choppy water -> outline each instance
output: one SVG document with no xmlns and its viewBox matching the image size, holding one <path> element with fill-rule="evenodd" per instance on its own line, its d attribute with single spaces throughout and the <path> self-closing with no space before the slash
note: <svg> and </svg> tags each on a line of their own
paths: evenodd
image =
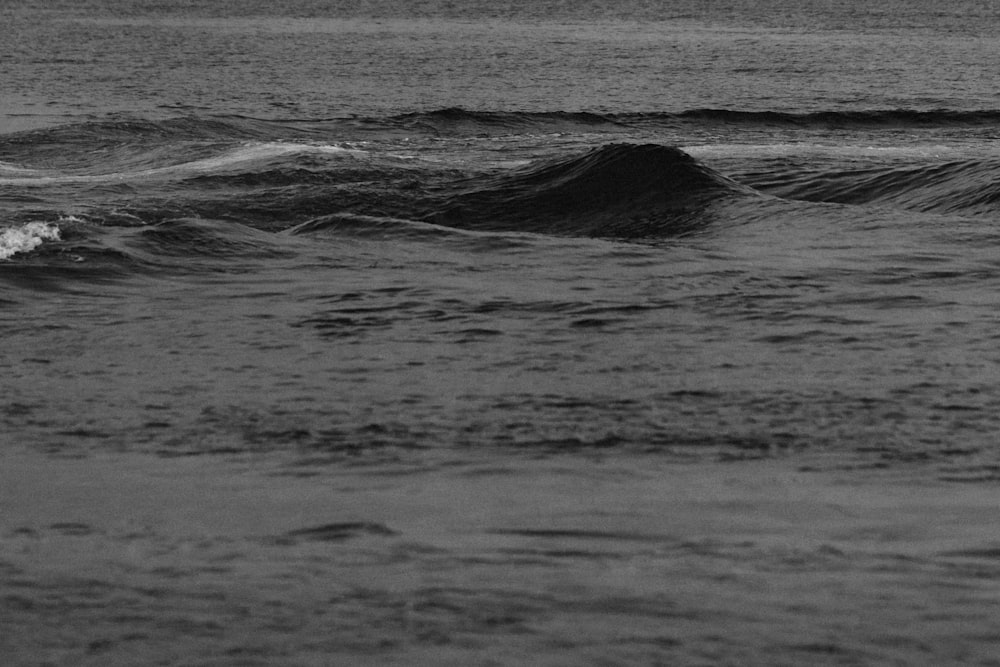
<svg viewBox="0 0 1000 667">
<path fill-rule="evenodd" d="M 524 460 L 561 461 L 584 489 L 603 456 L 628 462 L 629 473 L 650 467 L 782 459 L 802 469 L 916 478 L 928 485 L 970 483 L 991 491 L 1000 471 L 997 330 L 1000 283 L 1000 128 L 998 17 L 994 3 L 733 2 L 722 3 L 364 3 L 47 3 L 7 2 L 0 11 L 6 26 L 0 169 L 0 325 L 3 341 L 0 423 L 11 446 L 78 456 L 208 456 L 318 475 L 406 473 L 404 487 L 470 462 L 523 472 Z M 705 637 L 661 645 L 662 657 L 735 660 L 737 653 L 698 651 Z M 819 641 L 812 653 L 849 661 L 887 657 Z M 567 640 L 572 663 L 614 655 L 577 639 Z M 794 660 L 761 648 L 741 657 L 762 664 Z M 746 621 L 769 630 L 781 616 Z M 969 639 L 973 656 L 992 639 Z M 517 539 L 537 534 L 505 527 Z"/>
</svg>

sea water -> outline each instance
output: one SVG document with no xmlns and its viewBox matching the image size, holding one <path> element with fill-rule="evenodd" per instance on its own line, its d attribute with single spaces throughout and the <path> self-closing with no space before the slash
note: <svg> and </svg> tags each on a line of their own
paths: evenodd
<svg viewBox="0 0 1000 667">
<path fill-rule="evenodd" d="M 247 484 L 259 470 L 284 471 L 302 484 L 318 478 L 360 499 L 371 482 L 400 495 L 444 488 L 414 521 L 438 513 L 467 521 L 514 500 L 441 481 L 449 470 L 535 498 L 534 508 L 484 533 L 515 541 L 492 552 L 503 577 L 463 551 L 401 552 L 419 538 L 388 518 L 340 522 L 324 533 L 322 516 L 297 515 L 282 544 L 362 540 L 351 557 L 383 564 L 325 600 L 284 599 L 297 614 L 331 612 L 308 636 L 352 637 L 320 650 L 290 629 L 253 650 L 264 664 L 333 659 L 465 661 L 513 643 L 552 662 L 785 663 L 988 659 L 990 598 L 937 597 L 935 573 L 955 571 L 954 553 L 902 566 L 891 550 L 849 558 L 829 539 L 803 556 L 764 550 L 764 529 L 724 542 L 667 537 L 643 521 L 670 508 L 617 502 L 649 484 L 648 471 L 755 476 L 761 462 L 781 460 L 788 470 L 878 486 L 905 477 L 917 494 L 972 488 L 992 499 L 1000 472 L 997 311 L 1000 288 L 1000 130 L 998 9 L 990 2 L 456 2 L 88 2 L 5 2 L 0 153 L 0 418 L 6 447 L 86 460 L 203 460 Z M 8 595 L 4 613 L 38 637 L 17 646 L 22 658 L 59 644 L 72 662 L 89 643 L 87 609 L 72 594 L 47 608 L 50 580 L 20 571 L 7 577 L 41 593 Z M 851 620 L 872 615 L 879 602 L 817 596 L 794 586 L 787 609 L 767 588 L 786 589 L 799 556 L 815 581 L 852 590 L 876 572 L 892 571 L 882 612 L 917 629 L 880 644 L 874 630 L 859 640 Z M 609 561 L 638 572 L 659 557 L 691 575 L 683 585 L 606 591 Z M 592 523 L 604 510 L 587 500 L 596 476 L 619 480 L 602 498 L 623 529 L 564 527 L 555 506 L 568 502 Z M 219 634 L 238 648 L 250 623 L 232 611 L 233 574 L 217 582 Z M 995 541 L 983 534 L 974 569 L 960 571 L 996 592 Z M 146 602 L 133 619 L 100 627 L 137 626 L 197 612 Z M 412 563 L 407 586 L 378 579 L 396 556 Z M 937 603 L 947 623 L 967 621 L 979 629 L 957 639 L 934 623 Z M 719 609 L 686 611 L 701 587 L 722 595 Z M 81 619 L 64 642 L 47 631 L 59 614 Z M 622 617 L 657 627 L 642 636 L 621 634 Z M 351 568 L 328 553 L 309 554 L 315 567 Z M 754 573 L 726 590 L 719 567 Z M 15 544 L 42 529 L 17 523 L 6 534 Z M 386 631 L 360 632 L 352 616 L 383 621 Z M 142 584 L 181 594 L 148 570 Z M 176 575 L 198 578 L 198 557 Z M 783 636 L 792 617 L 804 641 Z M 91 653 L 124 651 L 111 639 Z M 585 619 L 582 635 L 559 625 Z M 553 588 L 528 594 L 540 579 Z M 238 652 L 214 658 L 239 664 Z"/>
</svg>

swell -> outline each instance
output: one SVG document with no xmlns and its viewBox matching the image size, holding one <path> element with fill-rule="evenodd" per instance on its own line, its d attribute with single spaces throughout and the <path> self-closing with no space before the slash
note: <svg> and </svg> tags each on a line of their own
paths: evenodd
<svg viewBox="0 0 1000 667">
<path fill-rule="evenodd" d="M 127 193 L 123 205 L 113 204 L 121 192 L 113 190 L 104 204 L 89 203 L 85 212 L 66 217 L 54 211 L 9 211 L 5 219 L 7 258 L 0 262 L 0 283 L 26 291 L 80 290 L 134 276 L 189 275 L 208 273 L 243 274 L 280 261 L 303 261 L 317 249 L 330 254 L 330 237 L 458 245 L 478 252 L 519 246 L 528 241 L 523 234 L 630 239 L 659 239 L 683 236 L 709 229 L 718 221 L 722 202 L 750 201 L 753 208 L 762 196 L 728 179 L 674 147 L 646 144 L 611 144 L 514 169 L 500 169 L 458 178 L 449 170 L 403 168 L 367 156 L 333 160 L 323 168 L 303 174 L 274 162 L 258 163 L 246 173 L 192 174 L 172 180 L 132 184 L 141 190 Z M 68 202 L 80 193 L 62 186 L 41 190 Z M 255 178 L 253 168 L 261 168 L 278 182 L 265 185 Z"/>
<path fill-rule="evenodd" d="M 902 167 L 890 167 L 806 173 L 796 170 L 785 173 L 779 171 L 747 176 L 742 181 L 766 193 L 783 198 L 814 202 L 824 202 L 857 205 L 879 204 L 929 213 L 975 215 L 992 215 L 1000 213 L 1000 159 L 955 161 L 940 164 Z"/>
<path fill-rule="evenodd" d="M 342 161 L 331 171 L 308 173 L 308 180 L 292 183 L 280 177 L 266 188 L 249 175 L 198 177 L 188 182 L 209 189 L 199 192 L 199 202 L 189 201 L 187 210 L 170 209 L 175 216 L 195 214 L 211 218 L 231 218 L 271 232 L 296 228 L 298 233 L 338 231 L 348 235 L 409 236 L 430 234 L 428 226 L 468 231 L 507 232 L 628 239 L 676 237 L 710 227 L 718 203 L 758 198 L 762 195 L 714 171 L 677 148 L 653 144 L 608 144 L 579 153 L 575 152 L 514 169 L 505 168 L 464 176 L 450 169 L 426 164 L 419 168 L 369 156 L 359 162 Z M 138 213 L 148 219 L 156 210 Z"/>
<path fill-rule="evenodd" d="M 786 203 L 763 197 L 860 205 L 877 203 L 930 212 L 996 213 L 1000 208 L 1000 160 L 961 161 L 935 165 L 830 171 L 786 163 L 759 173 L 741 174 L 739 184 L 675 147 L 658 144 L 610 143 L 577 153 L 575 149 L 517 168 L 397 157 L 402 142 L 356 144 L 341 141 L 340 128 L 411 127 L 429 123 L 468 130 L 487 125 L 506 131 L 573 124 L 594 129 L 648 121 L 709 120 L 720 122 L 978 123 L 1000 119 L 1000 112 L 860 112 L 805 115 L 704 110 L 670 114 L 507 113 L 447 109 L 383 119 L 337 119 L 278 122 L 237 117 L 156 121 L 102 121 L 0 137 L 0 185 L 7 207 L 5 224 L 53 220 L 64 214 L 75 214 L 97 227 L 150 228 L 118 249 L 142 263 L 187 256 L 222 260 L 228 257 L 266 259 L 274 253 L 257 237 L 228 238 L 225 226 L 252 228 L 264 232 L 295 230 L 295 235 L 323 232 L 390 238 L 439 235 L 442 229 L 628 239 L 673 238 L 708 230 L 722 221 L 759 219 L 761 212 Z M 63 256 L 90 257 L 89 244 L 79 250 L 42 238 L 40 254 L 50 245 L 60 248 Z M 51 167 L 58 152 L 64 164 L 84 164 L 76 171 Z M 131 171 L 104 173 L 131 160 Z M 64 207 L 69 201 L 85 212 Z M 442 142 L 426 142 L 437 151 Z"/>
</svg>

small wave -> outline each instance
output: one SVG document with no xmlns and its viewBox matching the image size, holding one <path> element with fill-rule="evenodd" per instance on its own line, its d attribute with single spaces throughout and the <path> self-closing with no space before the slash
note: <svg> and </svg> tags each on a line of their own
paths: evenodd
<svg viewBox="0 0 1000 667">
<path fill-rule="evenodd" d="M 26 253 L 36 249 L 46 241 L 60 241 L 60 229 L 56 224 L 35 221 L 19 226 L 0 230 L 0 260 L 6 260 L 19 253 Z"/>
<path fill-rule="evenodd" d="M 0 137 L 0 155 L 7 159 L 44 157 L 45 164 L 60 165 L 71 155 L 87 154 L 88 147 L 152 146 L 175 145 L 180 142 L 301 142 L 332 143 L 373 136 L 450 135 L 454 136 L 578 132 L 618 133 L 639 129 L 656 131 L 721 127 L 819 129 L 842 128 L 952 128 L 991 127 L 1000 124 L 1000 110 L 952 110 L 878 109 L 858 111 L 824 110 L 809 112 L 708 108 L 673 111 L 626 111 L 614 112 L 572 111 L 480 110 L 452 107 L 386 116 L 266 119 L 235 115 L 197 115 L 162 119 L 116 118 L 86 121 L 7 134 Z"/>
<path fill-rule="evenodd" d="M 115 172 L 125 172 L 128 176 L 141 170 L 218 158 L 220 150 L 227 150 L 235 146 L 251 146 L 255 152 L 349 150 L 337 144 L 349 140 L 340 135 L 350 132 L 351 124 L 344 121 L 331 124 L 307 121 L 267 121 L 241 117 L 182 117 L 164 120 L 114 119 L 73 123 L 0 136 L 0 157 L 9 168 L 0 168 L 0 177 L 23 176 L 108 176 Z"/>
<path fill-rule="evenodd" d="M 666 118 L 688 121 L 707 121 L 749 125 L 834 126 L 838 127 L 903 126 L 972 126 L 993 125 L 1000 122 L 1000 110 L 977 110 L 971 111 L 949 110 L 928 110 L 894 109 L 855 111 L 823 111 L 800 113 L 773 111 L 755 111 L 706 108 L 685 111 L 675 114 L 627 114 L 623 117 L 634 123 L 640 120 L 655 120 Z"/>
<path fill-rule="evenodd" d="M 961 154 L 966 149 L 935 143 L 884 146 L 857 144 L 828 144 L 800 142 L 792 143 L 776 143 L 758 144 L 738 143 L 698 144 L 682 146 L 683 150 L 697 159 L 718 161 L 761 160 L 779 160 L 793 158 L 804 160 L 846 160 L 895 161 L 936 160 Z"/>
<path fill-rule="evenodd" d="M 421 216 L 423 220 L 447 226 L 484 230 L 502 230 L 556 234 L 626 238 L 677 236 L 698 230 L 707 223 L 706 211 L 712 204 L 727 198 L 760 195 L 701 164 L 679 149 L 655 144 L 609 144 L 581 155 L 532 166 L 514 173 L 477 179 L 457 186 L 458 191 Z"/>
<path fill-rule="evenodd" d="M 526 111 L 472 110 L 460 108 L 446 108 L 435 110 L 403 114 L 384 119 L 366 119 L 365 123 L 371 128 L 397 128 L 443 134 L 582 131 L 617 132 L 631 128 L 664 129 L 674 130 L 682 127 L 699 126 L 785 127 L 811 129 L 854 128 L 935 127 L 980 127 L 1000 124 L 1000 110 L 949 110 L 879 109 L 856 111 L 829 110 L 810 112 L 708 108 L 673 111 L 598 113 L 583 111 Z"/>
<path fill-rule="evenodd" d="M 289 253 L 278 246 L 273 235 L 241 224 L 225 221 L 192 218 L 169 220 L 137 230 L 124 243 L 131 252 L 138 252 L 140 257 L 152 263 L 157 263 L 167 257 L 193 258 L 201 256 L 219 260 L 236 259 L 257 259 L 286 257 Z"/>
<path fill-rule="evenodd" d="M 809 112 L 796 112 L 701 108 L 668 115 L 685 120 L 709 120 L 759 125 L 765 124 L 809 125 L 857 127 L 862 126 L 969 126 L 992 125 L 1000 121 L 1000 110 L 953 110 L 945 109 L 923 110 L 900 108 L 892 109 L 846 110 L 828 110 Z M 645 114 L 630 115 L 631 119 L 645 117 Z"/>
<path fill-rule="evenodd" d="M 284 231 L 284 234 L 295 236 L 320 236 L 328 234 L 361 239 L 384 239 L 432 242 L 438 244 L 454 242 L 460 244 L 465 250 L 492 251 L 517 249 L 537 244 L 537 237 L 513 233 L 467 230 L 418 221 L 380 216 L 373 216 L 343 212 L 319 217 L 297 225 Z"/>
<path fill-rule="evenodd" d="M 609 116 L 588 112 L 566 112 L 560 111 L 546 112 L 488 111 L 477 111 L 453 107 L 433 111 L 409 113 L 391 117 L 388 122 L 402 127 L 420 129 L 428 129 L 439 132 L 454 132 L 459 130 L 492 131 L 557 130 L 561 127 L 567 129 L 580 126 L 596 127 L 605 126 L 621 126 L 620 122 Z"/>
<path fill-rule="evenodd" d="M 1000 110 L 948 110 L 878 109 L 858 111 L 833 110 L 809 112 L 708 108 L 673 111 L 598 113 L 583 111 L 511 111 L 446 108 L 398 115 L 385 119 L 366 119 L 370 126 L 400 127 L 415 131 L 423 130 L 439 134 L 455 134 L 513 132 L 603 131 L 616 132 L 629 128 L 674 129 L 696 125 L 719 126 L 815 128 L 967 127 L 991 126 L 1000 123 Z"/>
<path fill-rule="evenodd" d="M 928 213 L 956 213 L 968 215 L 988 215 L 1000 213 L 1000 160 L 971 160 L 901 168 L 879 168 L 803 174 L 797 171 L 787 175 L 773 173 L 752 178 L 747 181 L 755 187 L 775 196 L 805 201 L 850 204 L 882 204 Z"/>
<path fill-rule="evenodd" d="M 328 233 L 343 234 L 362 237 L 395 236 L 430 236 L 434 237 L 445 236 L 456 233 L 454 229 L 423 222 L 382 216 L 376 216 L 341 212 L 315 218 L 299 224 L 283 232 L 295 236 Z"/>
<path fill-rule="evenodd" d="M 27 144 L 63 143 L 77 144 L 100 140 L 105 141 L 158 140 L 166 141 L 193 140 L 197 141 L 214 140 L 271 141 L 278 137 L 287 138 L 291 135 L 307 139 L 312 133 L 306 123 L 299 123 L 262 120 L 236 115 L 219 115 L 215 116 L 182 116 L 158 120 L 137 118 L 111 118 L 72 123 L 9 134 L 2 138 L 3 143 L 12 146 Z"/>
</svg>

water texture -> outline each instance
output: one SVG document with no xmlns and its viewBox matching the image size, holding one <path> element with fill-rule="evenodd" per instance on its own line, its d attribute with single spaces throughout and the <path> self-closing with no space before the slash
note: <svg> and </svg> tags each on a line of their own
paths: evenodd
<svg viewBox="0 0 1000 667">
<path fill-rule="evenodd" d="M 991 3 L 725 2 L 280 3 L 89 2 L 3 4 L 4 97 L 0 107 L 0 423 L 6 469 L 0 564 L 0 631 L 13 664 L 338 664 L 520 664 L 532 657 L 549 664 L 993 664 L 995 647 L 998 366 L 1000 167 L 997 12 Z"/>
</svg>

